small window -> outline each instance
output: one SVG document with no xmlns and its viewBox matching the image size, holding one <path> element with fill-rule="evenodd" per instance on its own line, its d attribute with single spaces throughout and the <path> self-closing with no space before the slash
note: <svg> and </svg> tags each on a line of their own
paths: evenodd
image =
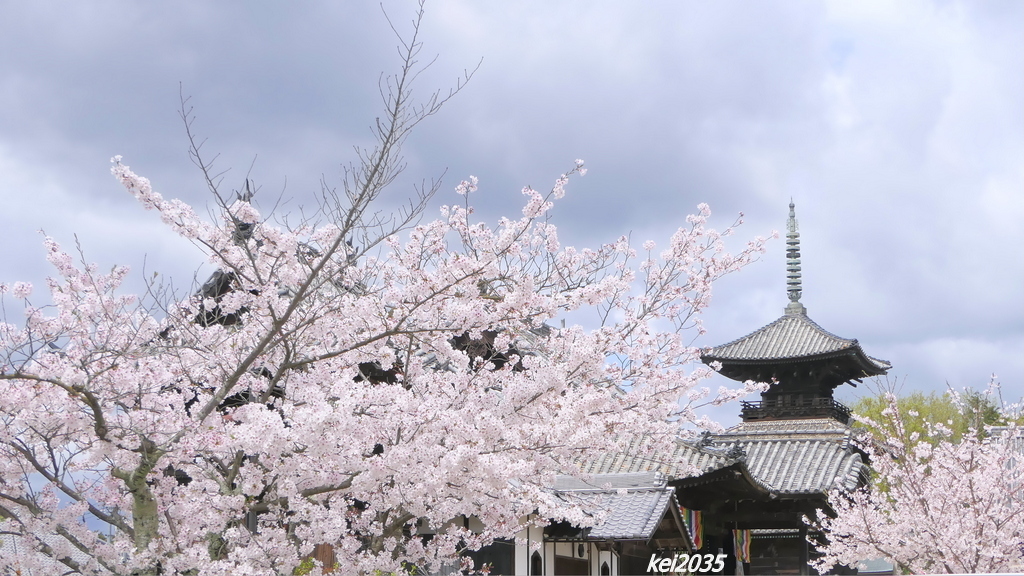
<svg viewBox="0 0 1024 576">
<path fill-rule="evenodd" d="M 538 551 L 534 551 L 531 557 L 530 566 L 530 576 L 542 576 L 544 572 L 543 571 L 543 560 L 541 556 Z"/>
</svg>

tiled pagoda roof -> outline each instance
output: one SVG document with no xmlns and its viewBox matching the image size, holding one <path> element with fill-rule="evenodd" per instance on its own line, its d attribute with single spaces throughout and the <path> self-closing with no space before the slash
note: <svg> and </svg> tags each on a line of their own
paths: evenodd
<svg viewBox="0 0 1024 576">
<path fill-rule="evenodd" d="M 752 476 L 779 494 L 805 494 L 828 491 L 833 488 L 851 490 L 866 480 L 867 466 L 860 452 L 853 447 L 853 429 L 830 419 L 814 419 L 801 422 L 770 422 L 746 422 L 713 436 L 715 445 L 737 447 L 745 452 L 744 461 Z"/>
<path fill-rule="evenodd" d="M 826 331 L 805 315 L 797 313 L 784 315 L 775 321 L 747 335 L 726 344 L 707 349 L 701 357 L 706 362 L 717 361 L 725 363 L 730 361 L 777 362 L 819 358 L 842 354 L 850 354 L 860 357 L 868 375 L 882 374 L 892 366 L 889 362 L 868 356 L 864 353 L 856 339 L 845 339 Z"/>
<path fill-rule="evenodd" d="M 673 452 L 664 454 L 638 450 L 639 446 L 632 444 L 627 448 L 628 453 L 604 454 L 582 464 L 581 470 L 603 481 L 640 472 L 664 474 L 668 481 L 686 484 L 724 469 L 737 469 L 749 478 L 753 487 L 769 494 L 806 497 L 820 494 L 834 488 L 852 489 L 866 480 L 867 465 L 857 444 L 855 430 L 849 426 L 829 418 L 797 420 L 745 422 L 716 434 L 708 434 L 698 441 L 678 441 Z"/>
<path fill-rule="evenodd" d="M 791 369 L 801 365 L 819 367 L 818 383 L 832 387 L 853 380 L 885 374 L 891 367 L 891 363 L 866 355 L 857 340 L 842 338 L 825 330 L 807 317 L 805 312 L 787 309 L 787 313 L 775 321 L 741 338 L 722 345 L 706 349 L 701 356 L 703 363 L 721 362 L 721 374 L 735 380 L 769 381 L 774 378 L 785 380 L 793 376 Z"/>
</svg>

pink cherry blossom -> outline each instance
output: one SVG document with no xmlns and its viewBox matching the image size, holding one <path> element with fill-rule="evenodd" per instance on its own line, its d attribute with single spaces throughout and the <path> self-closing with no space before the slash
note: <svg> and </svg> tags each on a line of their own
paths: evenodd
<svg viewBox="0 0 1024 576">
<path fill-rule="evenodd" d="M 15 282 L 11 288 L 11 294 L 14 298 L 23 300 L 28 298 L 31 294 L 33 287 L 31 283 L 25 282 Z"/>
<path fill-rule="evenodd" d="M 582 455 L 617 450 L 637 435 L 655 445 L 715 424 L 694 414 L 699 405 L 733 400 L 750 389 L 711 391 L 699 384 L 711 371 L 690 368 L 699 354 L 684 331 L 697 328 L 714 280 L 745 265 L 764 249 L 761 240 L 732 256 L 705 223 L 710 214 L 706 207 L 671 239 L 661 258 L 640 262 L 625 236 L 593 250 L 561 246 L 547 214 L 569 179 L 560 175 L 547 195 L 528 188 L 524 216 L 489 225 L 468 222 L 468 207 L 445 207 L 441 218 L 387 235 L 383 254 L 344 242 L 353 233 L 339 223 L 286 229 L 269 224 L 246 202 L 225 205 L 220 225 L 205 223 L 187 205 L 167 200 L 119 160 L 112 172 L 145 208 L 156 210 L 169 228 L 195 241 L 222 270 L 223 288 L 186 298 L 163 310 L 137 298 L 116 293 L 128 270 L 77 266 L 52 238 L 44 242 L 57 276 L 48 282 L 53 308 L 30 309 L 22 327 L 7 322 L 0 331 L 0 375 L 6 390 L 0 401 L 0 491 L 5 517 L 0 526 L 25 551 L 2 557 L 0 568 L 38 566 L 40 554 L 102 573 L 198 570 L 200 574 L 290 571 L 315 544 L 331 544 L 339 561 L 358 572 L 401 572 L 411 564 L 438 568 L 464 548 L 515 535 L 528 515 L 539 510 L 546 518 L 585 518 L 573 504 L 556 498 L 546 489 L 556 474 L 580 474 L 574 462 Z M 553 329 L 561 316 L 591 311 L 594 324 Z M 450 522 L 459 516 L 476 517 L 485 528 L 471 533 Z M 427 525 L 435 535 L 426 541 L 408 535 Z M 27 297 L 28 284 L 17 283 L 10 296 Z M 248 239 L 237 234 L 242 222 L 250 225 Z"/>
<path fill-rule="evenodd" d="M 325 194 L 322 212 L 289 228 L 259 211 L 249 195 L 222 195 L 185 117 L 191 152 L 220 210 L 212 221 L 182 201 L 168 198 L 116 156 L 110 171 L 126 191 L 173 232 L 191 241 L 216 271 L 200 289 L 176 298 L 120 294 L 128 269 L 79 265 L 53 238 L 45 238 L 46 258 L 54 268 L 47 307 L 18 306 L 20 314 L 0 321 L 0 530 L 0 573 L 175 574 L 289 574 L 320 545 L 329 545 L 346 574 L 433 572 L 458 564 L 460 555 L 546 519 L 593 522 L 580 503 L 561 499 L 549 490 L 556 474 L 580 475 L 580 457 L 622 449 L 640 437 L 645 449 L 667 448 L 680 437 L 717 426 L 696 411 L 704 405 L 733 399 L 752 388 L 712 392 L 700 383 L 711 374 L 691 341 L 716 280 L 749 264 L 765 249 L 761 238 L 730 254 L 722 241 L 736 225 L 719 233 L 708 227 L 710 209 L 702 203 L 656 256 L 640 261 L 626 236 L 589 249 L 561 245 L 551 211 L 574 177 L 586 172 L 580 159 L 545 192 L 526 187 L 521 217 L 476 222 L 467 195 L 479 185 L 473 176 L 456 187 L 467 203 L 442 207 L 436 220 L 424 216 L 435 186 L 391 218 L 380 214 L 379 197 L 402 169 L 401 145 L 412 126 L 436 112 L 444 100 L 410 101 L 419 45 L 414 36 L 402 44 L 404 67 L 383 81 L 386 113 L 374 124 L 378 143 L 347 170 L 339 194 Z M 19 282 L 9 293 L 16 300 L 29 296 L 29 285 Z M 473 518 L 474 530 L 467 529 L 459 518 Z"/>
<path fill-rule="evenodd" d="M 820 572 L 839 564 L 855 567 L 864 559 L 885 558 L 904 573 L 958 573 L 1019 572 L 1024 564 L 1024 432 L 1017 426 L 971 431 L 956 441 L 942 423 L 933 423 L 930 430 L 931 442 L 907 433 L 894 396 L 890 397 L 890 408 L 883 413 L 887 428 L 895 431 L 891 436 L 865 445 L 875 475 L 870 487 L 851 493 L 835 490 L 828 498 L 836 516 L 820 511 L 813 522 L 829 533 L 829 541 L 818 548 L 824 555 L 814 565 Z"/>
</svg>

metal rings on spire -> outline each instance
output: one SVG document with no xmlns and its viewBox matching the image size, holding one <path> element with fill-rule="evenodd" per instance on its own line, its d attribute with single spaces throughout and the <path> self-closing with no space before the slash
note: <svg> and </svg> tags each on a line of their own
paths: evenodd
<svg viewBox="0 0 1024 576">
<path fill-rule="evenodd" d="M 795 215 L 795 206 L 791 199 L 789 206 L 789 217 L 787 224 L 786 242 L 787 246 L 787 290 L 790 303 L 787 307 L 787 312 L 800 313 L 805 313 L 805 309 L 799 302 L 802 292 L 802 282 L 798 225 Z"/>
</svg>

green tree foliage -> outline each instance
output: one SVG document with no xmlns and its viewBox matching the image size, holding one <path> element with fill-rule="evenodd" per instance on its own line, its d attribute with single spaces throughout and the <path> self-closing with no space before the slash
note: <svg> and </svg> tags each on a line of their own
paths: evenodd
<svg viewBox="0 0 1024 576">
<path fill-rule="evenodd" d="M 940 440 L 942 435 L 934 434 L 930 425 L 938 424 L 950 430 L 953 442 L 958 442 L 970 429 L 984 435 L 984 426 L 1003 425 L 1008 424 L 1007 416 L 999 411 L 1000 404 L 988 393 L 968 389 L 962 393 L 947 392 L 943 394 L 916 392 L 898 397 L 897 404 L 904 427 L 904 432 L 909 435 L 917 434 L 919 438 L 934 444 Z M 886 418 L 882 411 L 890 409 L 886 393 L 882 391 L 878 395 L 860 398 L 852 407 L 852 411 L 861 419 L 856 422 L 855 426 L 869 429 L 878 440 L 889 437 L 896 433 L 892 426 L 892 418 Z"/>
</svg>

